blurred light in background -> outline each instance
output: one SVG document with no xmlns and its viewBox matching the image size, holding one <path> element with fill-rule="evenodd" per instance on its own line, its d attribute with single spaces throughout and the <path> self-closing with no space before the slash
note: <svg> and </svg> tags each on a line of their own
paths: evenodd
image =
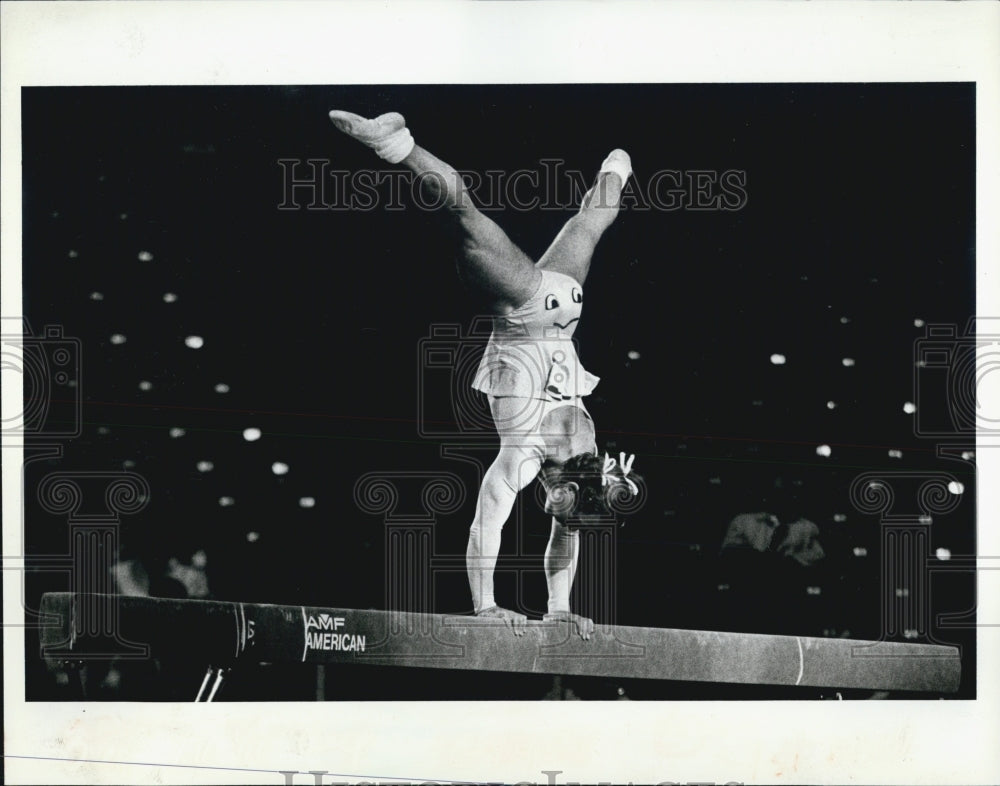
<svg viewBox="0 0 1000 786">
<path fill-rule="evenodd" d="M 138 386 L 140 390 L 144 391 L 148 391 L 152 389 L 154 385 L 150 381 L 146 380 L 141 380 Z"/>
<path fill-rule="evenodd" d="M 175 302 L 178 298 L 177 294 L 170 292 L 168 292 L 163 295 L 163 301 L 167 303 L 171 303 Z"/>
<path fill-rule="evenodd" d="M 641 356 L 639 352 L 635 350 L 629 350 L 627 355 L 630 360 L 638 360 Z"/>
<path fill-rule="evenodd" d="M 117 333 L 111 336 L 110 340 L 112 344 L 117 345 L 124 344 L 127 340 L 125 335 Z"/>
<path fill-rule="evenodd" d="M 251 531 L 247 533 L 246 538 L 248 542 L 253 543 L 257 542 L 260 537 L 259 533 L 255 531 Z"/>
<path fill-rule="evenodd" d="M 172 438 L 179 438 L 185 435 L 186 431 L 182 428 L 178 427 L 172 427 L 169 431 L 169 436 Z"/>
<path fill-rule="evenodd" d="M 951 558 L 951 553 L 949 549 L 940 547 L 935 550 L 935 555 L 938 560 L 946 561 Z"/>
<path fill-rule="evenodd" d="M 888 452 L 888 456 L 892 458 L 902 458 L 902 451 L 895 449 L 890 449 Z"/>
<path fill-rule="evenodd" d="M 194 335 L 185 338 L 185 345 L 190 348 L 195 349 L 199 349 L 204 345 L 204 341 L 202 337 Z"/>
<path fill-rule="evenodd" d="M 217 383 L 214 388 L 215 392 L 222 394 L 229 392 L 230 388 L 227 384 L 223 383 Z"/>
<path fill-rule="evenodd" d="M 914 326 L 920 328 L 918 327 L 923 327 L 925 324 L 924 320 L 917 318 L 918 319 L 914 319 Z"/>
<path fill-rule="evenodd" d="M 138 257 L 139 261 L 147 262 L 153 260 L 153 256 L 150 252 L 143 250 L 138 253 Z"/>
<path fill-rule="evenodd" d="M 786 363 L 786 358 L 783 354 L 775 353 L 770 356 L 770 362 L 775 365 L 782 365 Z"/>
<path fill-rule="evenodd" d="M 836 402 L 835 402 L 831 400 L 826 402 L 826 407 L 830 410 L 834 410 L 837 406 Z"/>
<path fill-rule="evenodd" d="M 272 471 L 275 475 L 283 475 L 288 473 L 289 469 L 288 464 L 281 462 L 274 462 L 271 467 Z"/>
<path fill-rule="evenodd" d="M 251 442 L 256 441 L 260 439 L 262 435 L 260 429 L 255 427 L 246 428 L 243 432 L 243 437 L 246 441 Z"/>
<path fill-rule="evenodd" d="M 100 301 L 104 299 L 104 295 L 100 292 L 95 291 L 90 293 L 90 299 L 96 301 Z"/>
<path fill-rule="evenodd" d="M 816 451 L 817 455 L 824 457 L 828 457 L 831 455 L 832 451 L 829 445 L 823 444 L 817 446 Z"/>
<path fill-rule="evenodd" d="M 197 463 L 197 467 L 198 471 L 203 472 L 208 472 L 214 470 L 214 465 L 212 461 L 202 460 Z"/>
<path fill-rule="evenodd" d="M 948 485 L 948 490 L 951 494 L 956 495 L 961 495 L 964 491 L 964 486 L 961 482 L 955 481 L 951 481 Z"/>
<path fill-rule="evenodd" d="M 916 410 L 915 405 L 911 402 L 908 401 L 904 403 L 903 408 L 904 413 L 909 414 L 913 414 Z"/>
<path fill-rule="evenodd" d="M 300 507 L 305 508 L 311 508 L 315 506 L 315 499 L 312 497 L 302 497 L 299 501 Z"/>
<path fill-rule="evenodd" d="M 855 359 L 848 357 L 842 358 L 842 365 L 845 367 L 853 367 L 855 364 Z"/>
<path fill-rule="evenodd" d="M 230 496 L 224 496 L 219 498 L 219 505 L 223 507 L 227 507 L 235 505 L 235 499 Z"/>
</svg>

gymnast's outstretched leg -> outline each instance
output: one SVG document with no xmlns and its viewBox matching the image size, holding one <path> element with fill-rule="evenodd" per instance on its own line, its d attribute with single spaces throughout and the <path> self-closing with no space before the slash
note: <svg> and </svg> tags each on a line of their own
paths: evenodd
<svg viewBox="0 0 1000 786">
<path fill-rule="evenodd" d="M 378 155 L 390 163 L 404 166 L 417 176 L 421 190 L 428 204 L 442 207 L 458 226 L 461 237 L 460 273 L 465 282 L 486 296 L 495 314 L 506 314 L 528 300 L 538 287 L 542 276 L 529 257 L 513 243 L 500 227 L 477 208 L 459 173 L 450 165 L 414 143 L 402 114 L 389 113 L 368 120 L 352 113 L 335 110 L 329 113 L 332 121 L 338 129 L 373 148 Z"/>
<path fill-rule="evenodd" d="M 594 184 L 584 197 L 578 213 L 569 219 L 537 264 L 539 270 L 551 270 L 569 275 L 577 280 L 582 286 L 588 274 L 594 251 L 604 232 L 611 226 L 619 212 L 623 187 L 631 173 L 631 163 L 629 155 L 624 150 L 616 149 L 610 153 L 603 163 Z"/>
</svg>

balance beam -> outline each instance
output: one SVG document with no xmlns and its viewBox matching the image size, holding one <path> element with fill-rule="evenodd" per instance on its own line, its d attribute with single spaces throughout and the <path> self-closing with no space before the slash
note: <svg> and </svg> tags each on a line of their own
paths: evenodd
<svg viewBox="0 0 1000 786">
<path fill-rule="evenodd" d="M 195 660 L 220 666 L 241 661 L 272 663 L 358 664 L 686 681 L 949 693 L 959 688 L 961 665 L 958 648 L 939 645 L 598 625 L 591 639 L 584 642 L 569 623 L 528 621 L 526 635 L 518 637 L 498 620 L 461 616 L 298 606 L 47 592 L 42 599 L 41 656 L 69 660 L 86 657 L 153 657 Z"/>
</svg>

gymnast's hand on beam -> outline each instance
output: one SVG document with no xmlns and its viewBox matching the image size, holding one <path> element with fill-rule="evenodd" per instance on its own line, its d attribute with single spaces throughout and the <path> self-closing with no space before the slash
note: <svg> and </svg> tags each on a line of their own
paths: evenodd
<svg viewBox="0 0 1000 786">
<path fill-rule="evenodd" d="M 578 634 L 585 640 L 589 640 L 595 629 L 595 625 L 592 619 L 568 612 L 554 612 L 543 615 L 543 621 L 565 621 L 574 623 Z"/>
<path fill-rule="evenodd" d="M 512 629 L 515 636 L 523 636 L 526 631 L 527 616 L 498 606 L 493 606 L 477 613 L 477 618 L 491 618 L 502 619 L 506 625 Z"/>
</svg>

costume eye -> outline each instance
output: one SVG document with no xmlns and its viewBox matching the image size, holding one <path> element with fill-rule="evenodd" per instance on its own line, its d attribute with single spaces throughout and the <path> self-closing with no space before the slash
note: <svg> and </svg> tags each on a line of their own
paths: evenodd
<svg viewBox="0 0 1000 786">
<path fill-rule="evenodd" d="M 582 292 L 579 288 L 575 287 L 572 290 L 572 299 L 574 303 L 582 303 Z"/>
<path fill-rule="evenodd" d="M 559 303 L 555 295 L 550 294 L 546 296 L 545 305 L 546 310 L 552 310 L 559 307 Z"/>
</svg>

